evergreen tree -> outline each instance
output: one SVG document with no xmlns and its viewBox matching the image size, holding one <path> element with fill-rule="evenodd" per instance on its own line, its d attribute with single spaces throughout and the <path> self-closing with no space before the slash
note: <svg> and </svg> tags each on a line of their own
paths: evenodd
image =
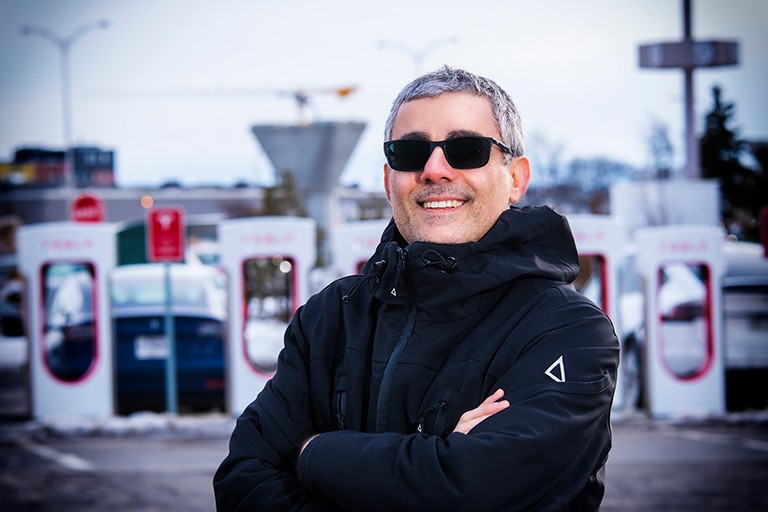
<svg viewBox="0 0 768 512">
<path fill-rule="evenodd" d="M 735 113 L 734 103 L 724 101 L 721 88 L 716 86 L 712 88 L 713 100 L 711 111 L 706 114 L 705 130 L 700 143 L 700 161 L 702 178 L 717 179 L 720 185 L 721 203 L 721 217 L 724 225 L 729 232 L 744 240 L 757 241 L 759 235 L 758 228 L 758 214 L 760 207 L 766 205 L 766 176 L 763 170 L 749 168 L 742 163 L 749 146 L 745 141 L 739 139 L 737 131 L 730 127 Z"/>
</svg>

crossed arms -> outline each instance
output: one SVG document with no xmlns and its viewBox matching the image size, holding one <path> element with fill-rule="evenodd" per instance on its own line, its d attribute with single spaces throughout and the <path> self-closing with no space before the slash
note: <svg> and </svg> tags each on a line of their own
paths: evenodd
<svg viewBox="0 0 768 512">
<path fill-rule="evenodd" d="M 478 407 L 462 414 L 457 425 L 453 430 L 454 433 L 468 434 L 474 427 L 487 418 L 508 407 L 510 402 L 502 399 L 504 395 L 503 389 L 498 389 L 481 403 Z M 314 434 L 303 442 L 299 453 L 299 457 L 308 444 L 320 434 Z"/>
</svg>

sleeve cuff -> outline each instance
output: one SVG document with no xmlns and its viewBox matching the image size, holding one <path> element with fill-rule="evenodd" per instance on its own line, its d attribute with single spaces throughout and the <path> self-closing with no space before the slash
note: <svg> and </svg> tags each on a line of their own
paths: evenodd
<svg viewBox="0 0 768 512">
<path fill-rule="evenodd" d="M 311 468 L 316 457 L 318 445 L 322 443 L 325 436 L 325 434 L 319 434 L 313 438 L 310 442 L 308 442 L 298 459 L 296 472 L 299 481 L 302 486 L 310 491 L 317 492 L 317 490 L 313 483 L 311 476 Z"/>
</svg>

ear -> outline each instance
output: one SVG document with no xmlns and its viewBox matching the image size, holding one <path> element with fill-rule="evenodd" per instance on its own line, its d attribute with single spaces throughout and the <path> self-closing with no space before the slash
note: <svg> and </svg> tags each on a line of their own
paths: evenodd
<svg viewBox="0 0 768 512">
<path fill-rule="evenodd" d="M 391 202 L 390 188 L 389 183 L 389 176 L 391 172 L 392 172 L 387 163 L 384 163 L 383 166 L 384 173 L 383 174 L 384 182 L 384 186 L 387 199 Z"/>
<path fill-rule="evenodd" d="M 515 203 L 521 200 L 527 191 L 530 179 L 530 164 L 527 157 L 522 156 L 513 159 L 510 163 L 509 171 L 511 178 L 509 199 L 511 204 Z"/>
</svg>

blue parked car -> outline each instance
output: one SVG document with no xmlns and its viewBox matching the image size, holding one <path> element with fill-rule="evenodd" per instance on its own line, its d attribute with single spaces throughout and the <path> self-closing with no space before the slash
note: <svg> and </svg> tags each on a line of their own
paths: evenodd
<svg viewBox="0 0 768 512">
<path fill-rule="evenodd" d="M 115 359 L 117 411 L 120 415 L 142 410 L 166 411 L 165 373 L 168 344 L 165 334 L 165 270 L 163 264 L 139 264 L 118 267 L 113 272 L 110 283 Z M 173 264 L 171 268 L 172 310 L 175 332 L 177 383 L 179 412 L 217 410 L 224 410 L 226 316 L 226 286 L 224 274 L 210 266 Z"/>
</svg>

